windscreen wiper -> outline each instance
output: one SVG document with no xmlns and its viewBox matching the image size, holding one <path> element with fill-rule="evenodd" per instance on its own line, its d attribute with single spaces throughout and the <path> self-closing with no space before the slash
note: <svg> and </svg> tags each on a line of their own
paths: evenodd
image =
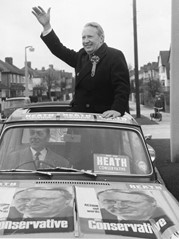
<svg viewBox="0 0 179 239">
<path fill-rule="evenodd" d="M 5 170 L 0 170 L 0 174 L 2 172 L 28 172 L 44 176 L 47 176 L 52 177 L 52 173 L 45 171 L 46 172 L 42 171 L 33 170 L 21 169 L 9 169 Z"/>
<path fill-rule="evenodd" d="M 81 169 L 81 170 L 73 168 L 61 167 L 56 167 L 52 168 L 43 168 L 40 170 L 46 171 L 44 172 L 48 171 L 52 172 L 51 171 L 55 172 L 53 171 L 58 172 L 75 172 L 88 175 L 89 176 L 97 177 L 97 174 L 90 171 L 85 170 Z"/>
</svg>

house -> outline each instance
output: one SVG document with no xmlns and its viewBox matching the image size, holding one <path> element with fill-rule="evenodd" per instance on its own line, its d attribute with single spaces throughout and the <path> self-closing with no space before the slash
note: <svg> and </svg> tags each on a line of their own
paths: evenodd
<svg viewBox="0 0 179 239">
<path fill-rule="evenodd" d="M 3 98 L 10 97 L 23 96 L 23 91 L 24 93 L 25 88 L 23 85 L 23 81 L 24 75 L 22 71 L 14 65 L 13 64 L 13 58 L 11 57 L 6 57 L 5 60 L 5 62 L 1 60 L 0 61 L 0 69 L 1 73 L 0 84 L 0 96 L 1 100 Z"/>
<path fill-rule="evenodd" d="M 153 63 L 149 63 L 139 68 L 141 69 L 138 71 L 139 85 L 141 86 L 153 80 L 157 81 L 158 79 L 159 81 L 159 77 L 158 64 L 157 62 L 151 62 Z M 130 81 L 132 88 L 135 88 L 135 72 L 134 70 L 130 70 Z"/>
<path fill-rule="evenodd" d="M 155 81 L 159 80 L 159 78 L 158 63 L 156 62 L 151 62 L 153 63 L 149 63 L 141 67 L 139 73 L 139 81 L 140 79 L 143 84 L 148 82 L 152 80 L 156 80 Z"/>
<path fill-rule="evenodd" d="M 170 83 L 170 70 L 169 57 L 170 51 L 160 51 L 159 54 L 158 61 L 159 75 L 159 79 L 164 89 L 164 91 L 169 91 Z"/>
<path fill-rule="evenodd" d="M 3 68 L 0 63 L 0 101 L 2 98 L 6 98 L 6 91 L 8 91 L 8 87 L 4 84 L 2 82 L 2 74 Z"/>
<path fill-rule="evenodd" d="M 147 96 L 147 92 L 146 91 L 145 96 L 140 91 L 140 101 L 142 104 L 146 104 L 150 105 L 154 101 L 154 97 L 156 94 L 160 94 L 162 98 L 165 112 L 169 112 L 170 110 L 170 64 L 169 59 L 170 55 L 170 51 L 160 51 L 159 54 L 158 58 L 158 62 L 155 62 L 149 63 L 140 67 L 139 74 L 139 82 L 140 87 L 145 85 L 145 84 L 149 82 L 149 83 L 153 81 L 160 82 L 160 89 L 158 88 L 158 91 L 154 92 L 155 91 L 153 90 L 157 90 L 157 86 L 156 84 L 156 89 L 155 88 L 151 88 L 152 98 L 150 99 L 151 96 Z M 132 84 L 135 89 L 135 78 L 134 71 L 130 70 L 130 78 L 131 86 Z M 131 99 L 135 101 L 135 96 L 131 95 Z"/>
</svg>

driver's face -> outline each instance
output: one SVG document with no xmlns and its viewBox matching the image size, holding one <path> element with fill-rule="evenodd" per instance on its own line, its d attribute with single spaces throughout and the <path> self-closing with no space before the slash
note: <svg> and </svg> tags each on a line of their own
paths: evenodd
<svg viewBox="0 0 179 239">
<path fill-rule="evenodd" d="M 137 194 L 131 194 L 119 192 L 103 192 L 99 197 L 99 199 L 105 209 L 116 216 L 118 216 L 126 220 L 143 220 L 150 217 L 154 211 L 155 207 L 153 203 L 148 201 L 144 196 Z"/>
<path fill-rule="evenodd" d="M 48 142 L 49 138 L 49 134 L 48 136 L 47 131 L 46 129 L 34 129 L 36 128 L 28 130 L 30 131 L 30 141 L 31 147 L 37 151 L 41 151 L 45 146 L 46 142 Z"/>
</svg>

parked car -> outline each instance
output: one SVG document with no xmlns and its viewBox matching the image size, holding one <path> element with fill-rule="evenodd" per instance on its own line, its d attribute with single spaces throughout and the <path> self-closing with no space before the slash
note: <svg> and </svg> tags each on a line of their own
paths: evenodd
<svg viewBox="0 0 179 239">
<path fill-rule="evenodd" d="M 141 128 L 129 114 L 113 119 L 105 119 L 100 114 L 67 112 L 55 112 L 55 108 L 49 112 L 39 106 L 39 110 L 32 108 L 17 109 L 3 124 L 0 136 L 0 219 L 1 237 L 20 238 L 111 238 L 131 239 L 136 238 L 165 238 L 170 239 L 178 238 L 179 232 L 179 204 L 165 186 L 151 158 L 146 141 Z"/>
<path fill-rule="evenodd" d="M 8 118 L 11 113 L 16 109 L 24 106 L 30 103 L 31 102 L 29 97 L 14 97 L 10 98 L 7 98 L 3 103 L 3 105 L 1 113 L 1 117 L 4 119 Z"/>
</svg>

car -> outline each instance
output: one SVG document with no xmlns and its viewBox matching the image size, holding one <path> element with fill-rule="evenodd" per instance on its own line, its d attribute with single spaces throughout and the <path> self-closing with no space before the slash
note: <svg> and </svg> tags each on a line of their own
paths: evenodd
<svg viewBox="0 0 179 239">
<path fill-rule="evenodd" d="M 60 111 L 55 108 L 42 107 L 38 108 L 25 107 L 15 110 L 3 124 L 0 135 L 0 225 L 2 238 L 104 238 L 119 238 L 123 239 L 142 238 L 174 239 L 179 237 L 179 203 L 166 188 L 150 154 L 153 150 L 149 148 L 141 127 L 130 114 L 125 113 L 123 117 L 109 118 L 103 118 L 101 114 L 66 111 Z"/>
<path fill-rule="evenodd" d="M 16 109 L 24 106 L 30 103 L 31 102 L 29 97 L 10 97 L 12 98 L 7 98 L 2 104 L 2 110 L 1 115 L 2 119 L 4 119 L 8 118 L 11 113 Z"/>
</svg>

